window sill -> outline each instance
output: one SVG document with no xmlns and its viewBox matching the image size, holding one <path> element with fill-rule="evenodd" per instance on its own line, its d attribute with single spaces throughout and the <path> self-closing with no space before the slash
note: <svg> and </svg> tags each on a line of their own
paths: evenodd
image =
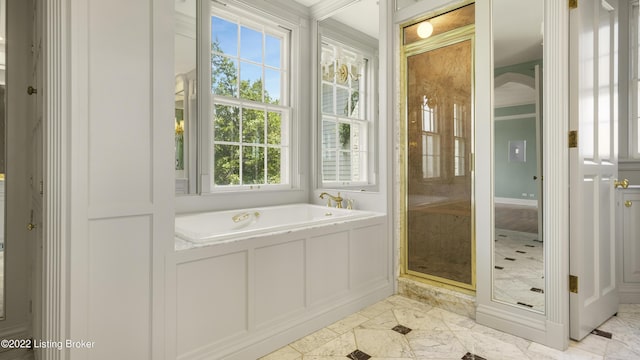
<svg viewBox="0 0 640 360">
<path fill-rule="evenodd" d="M 374 184 L 357 184 L 343 185 L 335 183 L 324 183 L 319 186 L 317 190 L 337 191 L 350 192 L 375 192 L 379 191 L 378 185 Z"/>
<path fill-rule="evenodd" d="M 250 191 L 244 190 L 206 193 L 202 194 L 195 194 L 183 196 L 176 196 L 175 200 L 176 208 L 176 213 L 198 212 L 250 208 L 264 206 L 279 205 L 295 203 L 304 203 L 308 202 L 308 192 L 299 188 L 287 188 L 287 189 Z"/>
</svg>

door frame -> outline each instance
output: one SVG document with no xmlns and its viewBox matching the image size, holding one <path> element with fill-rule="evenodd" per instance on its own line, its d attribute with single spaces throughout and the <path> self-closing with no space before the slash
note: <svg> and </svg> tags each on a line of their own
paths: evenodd
<svg viewBox="0 0 640 360">
<path fill-rule="evenodd" d="M 410 44 L 401 45 L 401 57 L 400 72 L 401 76 L 400 105 L 401 112 L 400 129 L 401 138 L 400 147 L 400 165 L 402 169 L 400 173 L 400 244 L 401 253 L 400 276 L 441 287 L 447 288 L 474 295 L 476 287 L 476 242 L 474 229 L 475 225 L 475 202 L 474 198 L 475 168 L 469 171 L 471 179 L 470 190 L 470 239 L 469 244 L 471 255 L 470 261 L 471 279 L 470 284 L 409 269 L 408 188 L 409 170 L 408 118 L 407 101 L 408 83 L 407 62 L 409 57 L 444 48 L 448 46 L 470 41 L 471 51 L 471 64 L 474 64 L 475 34 L 475 25 L 471 24 L 447 31 L 432 38 L 422 39 Z M 470 109 L 470 141 L 469 158 L 473 157 L 475 140 L 474 134 L 475 120 L 473 109 Z M 472 2 L 465 1 L 452 8 L 442 9 L 435 13 L 429 14 L 428 18 L 436 17 L 446 12 L 462 7 Z M 475 85 L 473 80 L 475 74 L 474 67 L 471 66 L 471 102 L 475 96 Z M 421 16 L 401 24 L 402 28 L 418 23 L 425 17 Z M 467 159 L 466 167 L 473 160 Z"/>
<path fill-rule="evenodd" d="M 545 314 L 540 314 L 494 301 L 492 291 L 493 251 L 493 211 L 478 211 L 476 216 L 477 248 L 477 265 L 476 322 L 561 350 L 569 346 L 569 292 L 568 286 L 569 264 L 569 156 L 567 142 L 569 112 L 568 75 L 569 8 L 567 1 L 544 0 L 544 22 L 543 89 L 544 97 L 542 113 L 544 142 L 542 148 L 544 156 L 543 169 L 544 178 L 542 195 L 545 200 L 542 207 L 543 221 L 545 284 Z M 476 90 L 476 107 L 476 150 L 476 200 L 479 207 L 492 208 L 493 198 L 493 155 L 492 92 Z M 493 64 L 491 19 L 493 4 L 491 0 L 476 0 L 476 25 L 477 31 L 476 69 L 491 69 Z M 488 89 L 493 89 L 493 71 L 485 72 L 477 70 L 476 75 L 477 86 Z"/>
<path fill-rule="evenodd" d="M 44 65 L 43 93 L 44 111 L 44 162 L 43 240 L 42 295 L 42 323 L 33 326 L 40 326 L 42 339 L 64 342 L 72 337 L 68 333 L 67 323 L 69 319 L 68 302 L 70 292 L 67 275 L 70 256 L 68 252 L 71 221 L 70 210 L 70 139 L 71 135 L 70 118 L 71 88 L 70 69 L 70 34 L 72 30 L 69 20 L 71 13 L 69 0 L 35 0 L 42 1 L 42 30 Z M 55 349 L 42 349 L 42 359 L 62 359 L 67 357 L 69 351 L 64 348 L 59 351 Z"/>
</svg>

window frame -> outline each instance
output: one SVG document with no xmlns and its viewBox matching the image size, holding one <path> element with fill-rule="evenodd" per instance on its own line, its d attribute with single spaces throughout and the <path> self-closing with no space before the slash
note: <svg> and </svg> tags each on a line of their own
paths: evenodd
<svg viewBox="0 0 640 360">
<path fill-rule="evenodd" d="M 377 89 L 378 79 L 378 41 L 342 24 L 326 18 L 318 26 L 317 58 L 318 68 L 316 76 L 317 84 L 316 135 L 317 148 L 316 159 L 317 164 L 316 169 L 317 188 L 323 188 L 353 190 L 363 190 L 376 191 L 378 184 L 377 154 L 375 150 L 379 141 L 378 136 L 378 93 Z M 346 181 L 337 179 L 333 181 L 324 181 L 323 176 L 323 147 L 322 140 L 323 132 L 322 87 L 323 83 L 321 66 L 320 66 L 323 43 L 342 46 L 359 54 L 367 63 L 363 74 L 366 78 L 365 87 L 366 98 L 365 103 L 366 120 L 358 120 L 351 118 L 349 124 L 354 124 L 360 121 L 366 121 L 366 151 L 361 152 L 366 156 L 364 168 L 366 168 L 366 181 Z M 336 124 L 341 123 L 339 119 Z"/>
<path fill-rule="evenodd" d="M 468 168 L 467 170 L 468 163 L 467 156 L 466 141 L 468 135 L 465 130 L 465 115 L 467 114 L 465 111 L 465 107 L 470 105 L 460 103 L 455 101 L 453 105 L 453 142 L 454 152 L 452 169 L 453 169 L 453 178 L 463 178 L 467 176 Z M 462 149 L 458 148 L 461 143 Z M 460 169 L 460 173 L 456 172 Z"/>
<path fill-rule="evenodd" d="M 199 194 L 203 195 L 229 192 L 280 191 L 297 190 L 300 186 L 298 164 L 299 144 L 297 137 L 299 113 L 298 106 L 300 100 L 298 96 L 294 96 L 298 79 L 295 69 L 299 67 L 299 28 L 294 22 L 262 12 L 256 13 L 256 8 L 248 5 L 228 3 L 224 6 L 212 0 L 201 0 L 199 6 L 199 38 L 197 47 L 198 69 L 198 92 L 208 95 L 199 98 L 199 151 L 198 164 Z M 279 184 L 255 184 L 221 185 L 215 184 L 215 143 L 214 124 L 216 104 L 229 105 L 265 111 L 273 110 L 282 114 L 282 121 L 286 121 L 287 133 L 279 145 L 280 149 L 286 146 L 288 154 L 282 158 L 281 166 L 286 167 L 284 172 L 288 179 Z M 280 36 L 283 40 L 281 54 L 282 70 L 285 74 L 281 81 L 280 104 L 272 104 L 244 99 L 239 96 L 234 98 L 213 94 L 211 90 L 211 43 L 212 39 L 211 16 L 216 16 L 253 30 L 262 29 L 263 33 Z M 265 138 L 264 148 L 269 147 Z M 242 133 L 238 142 L 242 143 Z M 265 166 L 264 173 L 268 171 Z"/>
<path fill-rule="evenodd" d="M 439 118 L 437 114 L 440 109 L 437 105 L 433 108 L 428 105 L 428 100 L 426 96 L 423 97 L 423 102 L 420 106 L 421 120 L 421 147 L 422 151 L 421 155 L 422 163 L 422 181 L 436 181 L 441 179 L 442 175 L 442 159 L 440 151 L 442 134 L 440 129 Z M 430 154 L 427 148 L 429 139 L 431 139 L 432 146 L 437 149 L 437 153 L 432 151 Z M 430 166 L 429 168 L 430 159 L 433 166 L 433 176 L 429 176 Z M 424 116 L 428 113 L 428 119 Z"/>
</svg>

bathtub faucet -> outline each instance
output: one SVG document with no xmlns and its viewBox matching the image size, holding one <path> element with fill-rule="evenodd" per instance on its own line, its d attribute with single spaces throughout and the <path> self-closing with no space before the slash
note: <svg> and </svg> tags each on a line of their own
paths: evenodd
<svg viewBox="0 0 640 360">
<path fill-rule="evenodd" d="M 244 220 L 248 219 L 250 216 L 251 215 L 247 212 L 242 213 L 238 214 L 237 214 L 232 217 L 233 222 L 237 223 Z"/>
<path fill-rule="evenodd" d="M 232 217 L 233 222 L 236 223 L 246 220 L 253 215 L 253 216 L 256 220 L 260 215 L 260 213 L 256 211 L 252 214 L 248 212 L 245 212 L 237 214 Z"/>
<path fill-rule="evenodd" d="M 325 192 L 322 192 L 319 197 L 324 200 L 325 196 L 329 197 L 327 206 L 331 207 L 331 200 L 335 201 L 336 203 L 336 208 L 342 208 L 342 204 L 343 198 L 341 197 L 339 191 L 337 195 L 338 196 L 334 196 L 329 194 Z"/>
</svg>

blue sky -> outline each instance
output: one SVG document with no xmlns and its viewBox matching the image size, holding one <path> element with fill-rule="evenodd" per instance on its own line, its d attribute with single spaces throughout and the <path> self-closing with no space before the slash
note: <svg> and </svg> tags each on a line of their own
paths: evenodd
<svg viewBox="0 0 640 360">
<path fill-rule="evenodd" d="M 276 37 L 267 34 L 263 39 L 263 33 L 248 27 L 240 26 L 236 23 L 228 21 L 218 17 L 211 16 L 211 36 L 212 40 L 218 39 L 221 48 L 224 54 L 234 57 L 240 57 L 240 64 L 241 80 L 249 80 L 252 82 L 262 78 L 262 67 L 242 60 L 247 60 L 279 69 L 281 68 L 281 52 L 282 40 Z M 264 82 L 266 90 L 272 98 L 280 98 L 280 82 L 281 72 L 273 69 L 266 68 Z M 238 38 L 240 35 L 240 48 L 238 48 Z M 263 47 L 264 49 L 264 59 L 263 56 Z"/>
</svg>

